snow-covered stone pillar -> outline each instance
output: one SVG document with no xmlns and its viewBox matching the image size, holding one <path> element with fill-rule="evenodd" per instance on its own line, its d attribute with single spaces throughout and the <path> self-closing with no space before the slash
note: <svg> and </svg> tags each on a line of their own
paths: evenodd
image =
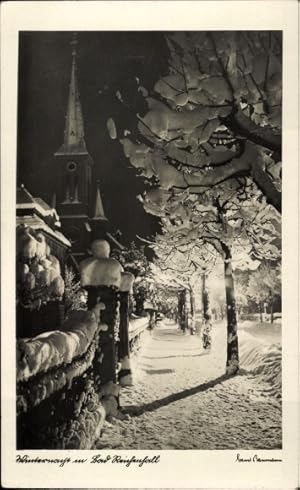
<svg viewBox="0 0 300 490">
<path fill-rule="evenodd" d="M 128 272 L 123 272 L 122 275 L 119 295 L 120 305 L 120 325 L 119 340 L 118 359 L 121 364 L 121 368 L 119 372 L 119 382 L 121 386 L 131 386 L 133 382 L 130 360 L 129 337 L 129 296 L 132 291 L 132 288 L 134 280 L 134 275 Z"/>
<path fill-rule="evenodd" d="M 118 324 L 117 320 L 118 316 L 118 301 L 117 294 L 121 284 L 121 275 L 123 268 L 117 260 L 110 257 L 110 247 L 108 242 L 104 240 L 94 240 L 91 245 L 92 257 L 82 261 L 80 265 L 81 286 L 87 290 L 88 294 L 88 310 L 93 309 L 98 302 L 103 303 L 105 308 L 101 311 L 101 323 L 107 325 L 107 331 L 102 330 L 100 336 L 100 341 L 95 358 L 94 367 L 96 384 L 99 386 L 111 381 L 116 384 L 117 378 L 117 369 L 116 342 L 118 335 Z"/>
</svg>

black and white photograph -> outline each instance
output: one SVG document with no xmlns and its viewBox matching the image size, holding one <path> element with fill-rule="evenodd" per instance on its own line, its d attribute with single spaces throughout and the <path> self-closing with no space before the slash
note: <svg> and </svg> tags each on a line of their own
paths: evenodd
<svg viewBox="0 0 300 490">
<path fill-rule="evenodd" d="M 33 472 L 61 453 L 61 470 L 70 455 L 77 464 L 89 462 L 101 472 L 106 462 L 158 472 L 165 451 L 174 454 L 231 454 L 232 464 L 249 472 L 283 463 L 285 396 L 289 386 L 283 373 L 287 345 L 282 336 L 290 328 L 284 314 L 284 277 L 285 217 L 289 204 L 281 187 L 287 167 L 282 120 L 286 121 L 284 89 L 285 29 L 253 26 L 238 28 L 224 23 L 224 28 L 208 27 L 199 20 L 197 29 L 99 29 L 83 28 L 69 22 L 67 28 L 19 29 L 17 34 L 16 127 L 15 178 L 12 184 L 15 210 L 14 233 L 15 295 L 14 302 L 15 328 L 14 407 L 15 461 L 20 469 Z M 83 460 L 74 460 L 77 450 Z"/>
<path fill-rule="evenodd" d="M 282 33 L 277 31 L 175 32 L 20 32 L 19 55 L 17 196 L 17 432 L 19 449 L 281 449 L 281 119 L 282 97 Z"/>
</svg>

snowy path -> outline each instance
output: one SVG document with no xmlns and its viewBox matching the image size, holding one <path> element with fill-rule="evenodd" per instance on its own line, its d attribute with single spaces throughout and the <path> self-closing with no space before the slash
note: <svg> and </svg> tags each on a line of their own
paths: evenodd
<svg viewBox="0 0 300 490">
<path fill-rule="evenodd" d="M 229 379 L 223 376 L 225 363 L 226 335 L 224 324 L 214 327 L 212 348 L 210 352 L 204 351 L 199 336 L 184 335 L 172 324 L 167 322 L 157 327 L 149 338 L 134 366 L 135 386 L 121 390 L 121 404 L 125 412 L 129 414 L 128 420 L 112 420 L 111 424 L 106 422 L 101 439 L 96 444 L 96 448 L 137 449 L 273 449 L 281 447 L 281 407 L 276 398 L 270 395 L 270 385 L 259 381 L 258 377 L 241 370 L 241 374 Z M 241 344 L 250 338 L 248 333 L 240 331 Z"/>
</svg>

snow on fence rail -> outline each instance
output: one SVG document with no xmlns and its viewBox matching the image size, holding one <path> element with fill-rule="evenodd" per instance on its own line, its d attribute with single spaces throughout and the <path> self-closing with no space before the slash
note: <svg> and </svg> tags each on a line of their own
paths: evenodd
<svg viewBox="0 0 300 490">
<path fill-rule="evenodd" d="M 29 339 L 17 339 L 17 381 L 18 449 L 90 449 L 100 433 L 106 416 L 117 412 L 118 404 L 119 386 L 113 383 L 113 373 L 104 372 L 112 363 L 105 363 L 106 351 L 106 344 L 101 341 L 101 330 L 106 330 L 103 324 L 98 324 L 95 314 L 91 311 L 76 312 L 72 313 L 61 329 L 44 333 Z M 145 317 L 131 321 L 129 327 L 129 342 L 131 351 L 137 350 L 140 344 L 142 335 L 146 330 L 148 321 Z M 100 381 L 106 379 L 105 385 Z"/>
<path fill-rule="evenodd" d="M 148 318 L 146 317 L 143 317 L 131 320 L 130 319 L 129 332 L 129 338 L 130 340 L 144 332 L 145 330 L 148 326 Z"/>
<path fill-rule="evenodd" d="M 145 339 L 145 336 L 149 329 L 147 329 L 149 321 L 147 317 L 131 320 L 129 326 L 129 347 L 131 354 L 136 355 L 139 351 Z"/>
<path fill-rule="evenodd" d="M 33 338 L 22 339 L 18 339 L 17 344 L 17 381 L 26 381 L 33 376 L 49 371 L 52 368 L 58 367 L 62 364 L 70 364 L 76 358 L 84 354 L 90 345 L 98 329 L 98 327 L 95 316 L 92 312 L 83 311 L 81 323 L 78 317 L 78 312 L 75 320 L 69 331 L 62 331 L 58 330 L 42 333 Z"/>
</svg>

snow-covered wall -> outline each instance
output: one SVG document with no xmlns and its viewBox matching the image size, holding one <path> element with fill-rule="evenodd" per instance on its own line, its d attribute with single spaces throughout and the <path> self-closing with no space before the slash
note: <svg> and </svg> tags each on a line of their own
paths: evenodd
<svg viewBox="0 0 300 490">
<path fill-rule="evenodd" d="M 92 341 L 98 328 L 98 326 L 95 315 L 91 312 L 81 311 L 83 312 L 72 312 L 68 322 L 70 326 L 68 331 L 61 331 L 57 330 L 43 333 L 33 338 L 26 339 L 18 339 L 17 344 L 17 381 L 26 381 L 35 375 L 45 373 L 51 369 L 59 367 L 62 364 L 69 365 L 76 358 L 82 356 L 86 352 Z"/>
<path fill-rule="evenodd" d="M 44 333 L 31 339 L 18 339 L 17 344 L 17 403 L 18 425 L 18 449 L 50 448 L 55 449 L 88 449 L 92 447 L 94 440 L 98 438 L 106 416 L 117 410 L 117 403 L 119 387 L 112 382 L 107 383 L 99 389 L 99 380 L 110 378 L 103 370 L 107 369 L 105 362 L 105 343 L 101 342 L 101 330 L 106 330 L 106 325 L 100 322 L 96 311 L 73 311 L 63 325 L 62 329 Z M 137 350 L 141 338 L 147 327 L 147 318 L 143 318 L 132 321 L 129 334 L 132 349 Z"/>
</svg>

